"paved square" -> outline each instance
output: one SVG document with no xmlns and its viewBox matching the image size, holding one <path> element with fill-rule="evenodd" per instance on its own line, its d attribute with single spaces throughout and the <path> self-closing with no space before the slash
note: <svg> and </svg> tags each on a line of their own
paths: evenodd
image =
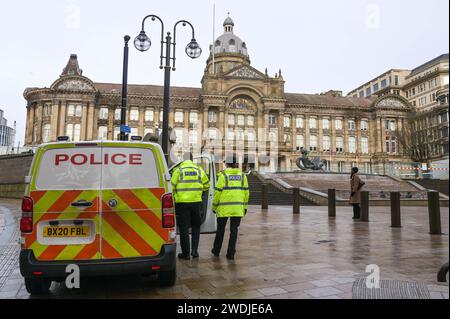
<svg viewBox="0 0 450 319">
<path fill-rule="evenodd" d="M 337 207 L 337 217 L 329 220 L 326 207 L 301 207 L 301 215 L 293 215 L 290 207 L 270 206 L 268 211 L 262 211 L 256 206 L 251 206 L 240 227 L 236 259 L 232 262 L 225 258 L 228 230 L 220 258 L 211 257 L 210 252 L 214 238 L 213 234 L 202 234 L 199 248 L 200 258 L 188 261 L 178 261 L 178 278 L 175 287 L 159 288 L 153 277 L 134 276 L 82 279 L 80 290 L 70 291 L 61 284 L 53 283 L 50 295 L 44 298 L 265 298 L 333 298 L 352 299 L 352 285 L 356 279 L 368 275 L 365 271 L 367 265 L 374 264 L 379 265 L 381 280 L 415 281 L 426 284 L 432 298 L 448 298 L 448 284 L 437 284 L 436 275 L 439 267 L 449 259 L 449 243 L 448 208 L 441 208 L 443 235 L 430 235 L 428 231 L 428 215 L 426 207 L 402 207 L 402 228 L 390 228 L 389 207 L 370 207 L 370 223 L 351 220 L 351 207 Z M 5 282 L 0 289 L 0 298 L 29 298 L 16 264 L 8 273 Z M 0 205 L 11 210 L 18 216 L 19 201 L 0 200 Z"/>
</svg>

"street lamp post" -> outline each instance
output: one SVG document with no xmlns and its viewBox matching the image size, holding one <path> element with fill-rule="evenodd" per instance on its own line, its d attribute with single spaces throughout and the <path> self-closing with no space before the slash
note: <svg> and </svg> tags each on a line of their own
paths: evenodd
<svg viewBox="0 0 450 319">
<path fill-rule="evenodd" d="M 176 29 L 180 23 L 184 26 L 189 25 L 192 30 L 192 38 L 190 43 L 186 47 L 185 51 L 188 56 L 193 59 L 197 58 L 201 55 L 202 51 L 199 45 L 195 39 L 194 29 L 191 23 L 185 20 L 181 20 L 175 23 L 173 30 L 173 43 L 172 40 L 171 33 L 167 32 L 166 36 L 164 41 L 164 23 L 157 15 L 147 15 L 142 22 L 142 28 L 139 34 L 134 40 L 134 44 L 137 50 L 144 52 L 150 49 L 151 45 L 151 40 L 146 34 L 144 27 L 145 27 L 145 22 L 149 17 L 154 22 L 157 18 L 161 24 L 161 40 L 160 69 L 165 69 L 164 78 L 163 114 L 162 143 L 162 148 L 166 158 L 168 161 L 169 115 L 170 91 L 170 70 L 176 71 L 175 65 Z M 164 52 L 164 45 L 165 47 L 165 55 Z"/>
<path fill-rule="evenodd" d="M 130 36 L 126 35 L 124 38 L 124 52 L 123 71 L 122 90 L 121 113 L 121 123 L 120 136 L 119 140 L 123 141 L 127 139 L 126 137 L 126 133 L 123 128 L 126 124 L 126 118 L 127 100 L 127 96 L 128 90 L 127 92 L 128 72 L 128 58 L 129 50 L 128 43 L 130 39 Z"/>
</svg>

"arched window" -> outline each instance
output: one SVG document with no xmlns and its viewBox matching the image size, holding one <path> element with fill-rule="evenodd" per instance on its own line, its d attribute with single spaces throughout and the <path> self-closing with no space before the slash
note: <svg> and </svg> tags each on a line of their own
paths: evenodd
<svg viewBox="0 0 450 319">
<path fill-rule="evenodd" d="M 236 52 L 236 44 L 234 39 L 230 39 L 229 42 L 229 51 L 232 52 Z"/>
<path fill-rule="evenodd" d="M 220 53 L 221 46 L 221 42 L 218 40 L 215 41 L 215 45 L 214 52 L 216 53 Z"/>
<path fill-rule="evenodd" d="M 250 110 L 255 109 L 254 104 L 252 101 L 247 98 L 243 97 L 241 97 L 234 99 L 230 104 L 230 109 L 231 109 Z"/>
</svg>

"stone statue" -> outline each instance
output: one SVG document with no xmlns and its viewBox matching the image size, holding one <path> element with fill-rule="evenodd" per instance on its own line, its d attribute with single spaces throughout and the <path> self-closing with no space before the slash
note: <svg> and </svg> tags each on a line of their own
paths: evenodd
<svg viewBox="0 0 450 319">
<path fill-rule="evenodd" d="M 307 157 L 308 153 L 309 152 L 303 149 L 301 150 L 302 156 L 297 159 L 296 163 L 299 168 L 303 170 L 323 170 L 322 166 L 323 167 L 325 163 L 325 160 L 320 160 L 320 158 L 319 157 L 315 157 L 312 161 Z"/>
</svg>

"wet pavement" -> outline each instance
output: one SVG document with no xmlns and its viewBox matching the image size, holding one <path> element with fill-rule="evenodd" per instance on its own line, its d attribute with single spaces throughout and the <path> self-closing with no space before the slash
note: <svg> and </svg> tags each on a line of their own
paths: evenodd
<svg viewBox="0 0 450 319">
<path fill-rule="evenodd" d="M 178 278 L 175 287 L 159 287 L 155 277 L 132 276 L 82 279 L 80 289 L 69 290 L 62 284 L 52 283 L 51 294 L 39 298 L 252 298 L 292 298 L 299 299 L 322 298 L 352 299 L 352 287 L 356 279 L 367 276 L 366 267 L 374 263 L 380 268 L 380 280 L 391 280 L 414 281 L 426 284 L 432 299 L 449 298 L 448 283 L 437 283 L 436 274 L 441 265 L 449 260 L 449 207 L 441 207 L 442 235 L 429 235 L 427 207 L 402 207 L 402 228 L 390 228 L 390 207 L 370 207 L 370 223 L 352 220 L 351 207 L 337 207 L 337 217 L 329 220 L 326 207 L 301 207 L 301 215 L 293 215 L 290 207 L 270 206 L 268 211 L 261 211 L 258 206 L 249 206 L 249 212 L 241 224 L 235 261 L 225 259 L 228 231 L 220 258 L 211 256 L 210 252 L 214 238 L 213 234 L 202 234 L 199 248 L 200 258 L 188 261 L 177 261 Z M 18 245 L 13 237 L 17 236 L 12 229 L 18 228 L 15 221 L 19 215 L 19 201 L 0 199 L 0 298 L 31 298 L 25 289 L 17 264 Z"/>
</svg>

